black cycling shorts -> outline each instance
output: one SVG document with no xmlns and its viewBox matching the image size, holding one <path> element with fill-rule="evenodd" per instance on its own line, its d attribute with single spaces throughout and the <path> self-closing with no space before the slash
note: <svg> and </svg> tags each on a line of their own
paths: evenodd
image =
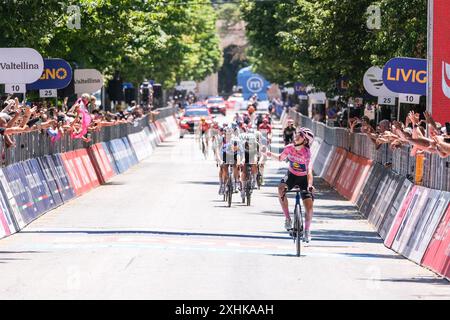
<svg viewBox="0 0 450 320">
<path fill-rule="evenodd" d="M 308 186 L 307 176 L 297 176 L 288 171 L 286 175 L 282 178 L 280 182 L 287 185 L 288 186 L 288 190 L 292 190 L 295 186 L 297 186 L 302 190 L 301 194 L 302 200 L 308 199 L 312 199 L 314 202 L 314 198 L 313 193 L 307 190 Z"/>
</svg>

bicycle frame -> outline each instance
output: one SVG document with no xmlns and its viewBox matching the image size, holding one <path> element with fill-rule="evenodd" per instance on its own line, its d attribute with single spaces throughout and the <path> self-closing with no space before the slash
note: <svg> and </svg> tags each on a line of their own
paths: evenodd
<svg viewBox="0 0 450 320">
<path fill-rule="evenodd" d="M 303 234 L 303 214 L 301 208 L 301 201 L 300 203 L 301 194 L 302 190 L 297 187 L 299 186 L 295 186 L 291 191 L 286 190 L 284 194 L 285 197 L 287 193 L 296 193 L 295 199 L 294 220 L 294 224 L 293 228 L 292 233 L 290 231 L 290 235 L 293 237 L 295 244 L 296 242 L 296 252 L 298 257 L 300 257 L 301 251 L 301 241 Z"/>
</svg>

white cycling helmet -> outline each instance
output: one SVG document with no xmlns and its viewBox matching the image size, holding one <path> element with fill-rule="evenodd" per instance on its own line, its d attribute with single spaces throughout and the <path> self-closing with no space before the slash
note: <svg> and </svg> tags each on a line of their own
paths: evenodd
<svg viewBox="0 0 450 320">
<path fill-rule="evenodd" d="M 312 131 L 308 128 L 304 127 L 301 127 L 296 130 L 296 134 L 302 134 L 304 138 L 308 140 L 309 147 L 310 146 L 311 146 L 314 140 L 314 135 Z"/>
</svg>

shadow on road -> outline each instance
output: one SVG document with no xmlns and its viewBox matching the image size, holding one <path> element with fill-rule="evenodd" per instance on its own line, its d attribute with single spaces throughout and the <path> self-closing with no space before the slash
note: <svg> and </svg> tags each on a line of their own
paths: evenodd
<svg viewBox="0 0 450 320">
<path fill-rule="evenodd" d="M 39 230 L 31 231 L 23 230 L 19 233 L 24 234 L 80 234 L 101 235 L 124 234 L 135 234 L 158 235 L 166 235 L 189 236 L 219 237 L 240 238 L 267 239 L 273 239 L 284 240 L 291 238 L 288 236 L 277 236 L 261 235 L 239 234 L 213 233 L 191 232 L 187 232 L 163 231 L 141 230 L 74 230 Z"/>
<path fill-rule="evenodd" d="M 420 278 L 396 278 L 398 279 L 392 278 L 381 279 L 377 281 L 385 282 L 404 283 L 415 283 L 430 284 L 445 285 L 449 286 L 449 282 L 447 279 L 443 278 L 426 277 L 422 277 Z M 367 280 L 365 279 L 359 279 L 362 280 Z"/>
</svg>

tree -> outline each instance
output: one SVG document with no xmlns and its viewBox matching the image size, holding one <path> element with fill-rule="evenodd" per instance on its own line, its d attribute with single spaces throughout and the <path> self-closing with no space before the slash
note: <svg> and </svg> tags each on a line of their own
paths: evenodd
<svg viewBox="0 0 450 320">
<path fill-rule="evenodd" d="M 286 74 L 293 81 L 299 80 L 331 94 L 335 93 L 336 80 L 344 76 L 349 80 L 349 94 L 356 95 L 363 93 L 362 79 L 365 72 L 371 65 L 382 65 L 389 59 L 399 55 L 415 57 L 426 55 L 426 0 L 382 0 L 375 2 L 371 0 L 298 0 L 294 1 L 271 2 L 244 1 L 242 6 L 245 13 L 243 18 L 248 22 L 247 30 L 251 48 L 249 53 L 258 71 L 264 74 L 269 80 L 281 83 L 287 80 Z M 367 8 L 373 4 L 379 4 L 382 14 L 382 30 L 368 30 L 367 25 Z"/>
<path fill-rule="evenodd" d="M 72 0 L 64 3 L 53 0 L 46 1 L 45 7 L 32 0 L 7 1 L 0 8 L 0 26 L 2 30 L 0 37 L 0 44 L 5 47 L 24 46 L 35 48 L 45 57 L 57 57 L 67 60 L 74 66 L 85 68 L 96 68 L 109 77 L 119 71 L 123 79 L 137 84 L 145 78 L 151 78 L 168 86 L 174 85 L 178 79 L 202 79 L 219 69 L 221 61 L 221 54 L 215 29 L 216 17 L 211 5 L 204 1 L 199 6 L 195 0 L 174 0 L 167 2 L 156 0 Z M 81 20 L 81 28 L 68 28 L 67 22 L 71 17 L 71 12 L 67 10 L 70 5 L 78 6 Z"/>
</svg>

